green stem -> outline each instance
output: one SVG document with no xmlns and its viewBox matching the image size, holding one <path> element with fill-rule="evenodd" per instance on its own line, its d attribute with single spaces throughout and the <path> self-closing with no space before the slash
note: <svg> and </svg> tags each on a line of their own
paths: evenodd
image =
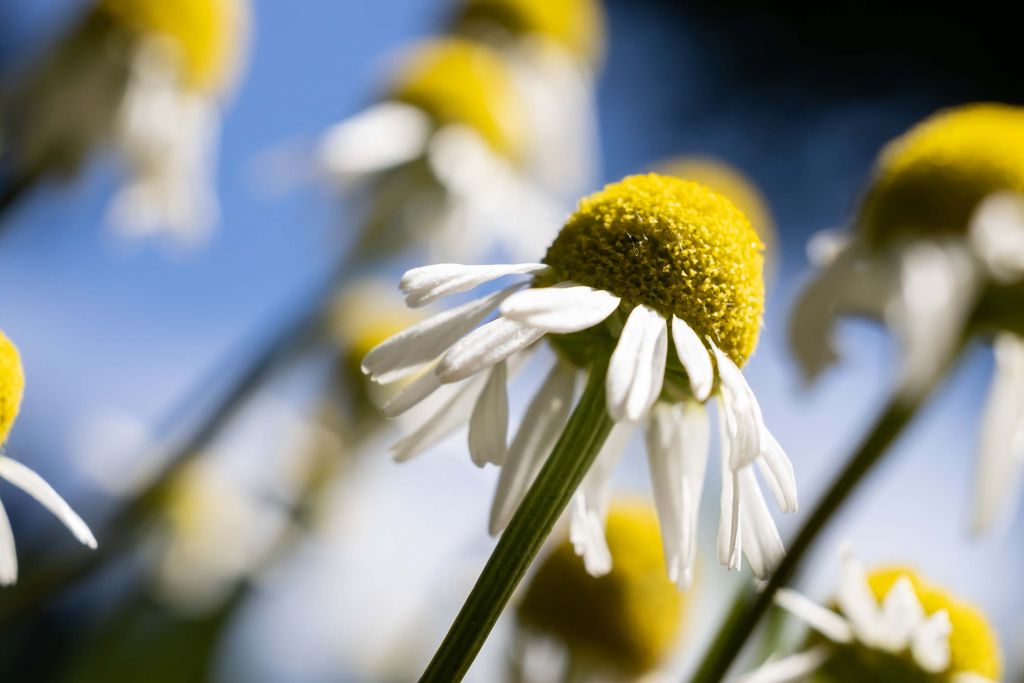
<svg viewBox="0 0 1024 683">
<path fill-rule="evenodd" d="M 804 523 L 796 538 L 788 548 L 786 555 L 764 588 L 759 592 L 749 588 L 741 591 L 691 682 L 696 683 L 716 683 L 722 680 L 763 616 L 771 606 L 776 592 L 791 580 L 816 538 L 870 470 L 878 463 L 889 447 L 912 419 L 937 383 L 938 379 L 930 387 L 913 396 L 895 395 L 877 419 L 872 429 L 827 490 L 825 495 Z M 937 372 L 937 378 L 945 373 Z"/>
<path fill-rule="evenodd" d="M 422 677 L 420 683 L 453 683 L 463 678 L 518 584 L 596 457 L 613 425 L 606 408 L 605 383 L 606 362 L 592 368 L 585 390 L 552 452 L 502 535 L 465 603 Z"/>
</svg>

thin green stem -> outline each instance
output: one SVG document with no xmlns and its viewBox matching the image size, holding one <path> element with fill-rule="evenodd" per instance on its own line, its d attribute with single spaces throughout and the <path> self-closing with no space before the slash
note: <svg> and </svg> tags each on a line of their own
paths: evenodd
<svg viewBox="0 0 1024 683">
<path fill-rule="evenodd" d="M 776 592 L 791 580 L 817 537 L 865 476 L 879 461 L 917 412 L 935 385 L 913 396 L 895 395 L 879 416 L 870 432 L 849 459 L 845 467 L 832 482 L 824 496 L 806 520 L 779 566 L 761 592 L 748 588 L 741 591 L 691 682 L 696 683 L 716 683 L 722 680 L 763 616 L 772 605 Z"/>
<path fill-rule="evenodd" d="M 420 683 L 453 683 L 463 678 L 518 584 L 596 457 L 613 425 L 606 408 L 605 381 L 607 366 L 605 362 L 592 368 L 585 390 L 552 452 L 502 535 L 465 603 L 422 677 Z"/>
</svg>

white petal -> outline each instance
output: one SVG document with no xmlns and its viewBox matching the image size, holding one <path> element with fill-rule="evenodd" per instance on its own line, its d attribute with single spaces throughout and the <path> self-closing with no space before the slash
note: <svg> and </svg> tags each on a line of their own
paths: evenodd
<svg viewBox="0 0 1024 683">
<path fill-rule="evenodd" d="M 793 465 L 780 445 L 767 429 L 763 428 L 761 434 L 761 455 L 756 462 L 761 473 L 773 494 L 780 509 L 784 513 L 795 513 L 798 508 L 798 495 Z"/>
<path fill-rule="evenodd" d="M 1003 283 L 1009 283 L 1020 279 L 1024 273 L 1024 198 L 1017 194 L 1006 192 L 989 196 L 976 209 L 971 222 L 969 235 L 972 247 L 994 278 Z"/>
<path fill-rule="evenodd" d="M 466 423 L 485 383 L 485 379 L 483 375 L 469 379 L 458 387 L 453 394 L 441 403 L 437 410 L 417 429 L 393 445 L 391 449 L 396 461 L 403 462 L 423 452 Z"/>
<path fill-rule="evenodd" d="M 848 644 L 853 642 L 854 634 L 848 622 L 839 614 L 818 604 L 796 591 L 783 588 L 778 591 L 775 597 L 776 604 L 800 619 L 833 642 L 841 644 Z"/>
<path fill-rule="evenodd" d="M 97 546 L 96 539 L 86 524 L 57 492 L 36 473 L 24 465 L 6 456 L 0 456 L 0 477 L 4 478 L 30 495 L 57 517 L 72 533 L 79 542 L 94 550 Z"/>
<path fill-rule="evenodd" d="M 728 429 L 723 409 L 720 401 L 718 422 L 720 435 L 722 491 L 720 501 L 720 517 L 717 541 L 717 550 L 719 563 L 728 569 L 737 571 L 741 568 L 740 525 L 740 502 L 738 477 L 736 472 L 730 465 L 730 438 L 727 433 Z"/>
<path fill-rule="evenodd" d="M 684 321 L 673 315 L 672 322 L 672 337 L 678 357 L 687 373 L 691 390 L 696 399 L 703 402 L 710 396 L 714 382 L 714 372 L 709 352 L 692 328 Z"/>
<path fill-rule="evenodd" d="M 452 294 L 468 291 L 483 284 L 502 277 L 515 274 L 535 274 L 548 270 L 547 266 L 537 263 L 523 263 L 510 265 L 480 265 L 438 264 L 411 269 L 404 274 L 400 282 L 400 288 L 406 295 L 406 303 L 412 307 L 420 307 L 437 299 Z"/>
<path fill-rule="evenodd" d="M 781 538 L 757 482 L 752 467 L 748 466 L 739 471 L 739 484 L 743 551 L 755 576 L 760 579 L 767 579 L 777 566 L 784 556 L 785 552 Z"/>
<path fill-rule="evenodd" d="M 836 602 L 852 628 L 857 640 L 872 646 L 879 644 L 884 638 L 884 630 L 881 624 L 881 617 L 878 603 L 870 586 L 864 569 L 849 548 L 844 548 L 841 553 L 841 576 L 836 596 Z"/>
<path fill-rule="evenodd" d="M 396 102 L 385 102 L 376 105 L 330 128 L 321 140 L 318 152 L 321 164 L 326 171 L 342 181 L 349 181 L 405 163 L 423 155 L 433 127 L 430 117 L 420 108 Z"/>
<path fill-rule="evenodd" d="M 630 314 L 610 359 L 606 385 L 609 412 L 614 420 L 640 421 L 654 404 L 661 392 L 667 357 L 667 322 L 656 310 L 644 305 L 638 305 Z"/>
<path fill-rule="evenodd" d="M 502 466 L 497 489 L 492 507 L 489 527 L 492 534 L 498 534 L 508 523 L 560 436 L 571 411 L 574 393 L 576 373 L 574 369 L 560 362 L 554 367 L 529 405 Z"/>
<path fill-rule="evenodd" d="M 0 500 L 0 586 L 7 586 L 15 583 L 18 575 L 18 567 L 14 537 L 6 511 Z"/>
<path fill-rule="evenodd" d="M 443 383 L 458 381 L 484 370 L 533 344 L 544 336 L 544 331 L 528 327 L 516 322 L 500 317 L 474 330 L 451 347 L 442 358 L 437 368 L 437 375 Z"/>
<path fill-rule="evenodd" d="M 816 268 L 824 268 L 832 264 L 850 245 L 853 239 L 848 230 L 821 230 L 810 237 L 806 246 L 806 252 L 809 263 Z"/>
<path fill-rule="evenodd" d="M 822 645 L 811 650 L 768 662 L 758 669 L 737 678 L 736 683 L 790 683 L 804 680 L 826 662 L 830 654 L 830 650 Z"/>
<path fill-rule="evenodd" d="M 507 363 L 503 361 L 496 364 L 491 371 L 486 384 L 474 407 L 469 428 L 469 450 L 473 462 L 481 467 L 488 462 L 499 465 L 503 463 L 506 454 L 509 411 L 507 393 Z"/>
<path fill-rule="evenodd" d="M 892 652 L 900 652 L 908 648 L 913 634 L 924 621 L 925 613 L 911 583 L 907 577 L 899 577 L 882 601 L 882 623 L 885 634 L 884 642 L 877 644 Z"/>
<path fill-rule="evenodd" d="M 573 499 L 570 521 L 570 539 L 577 554 L 583 558 L 585 567 L 589 574 L 596 577 L 606 574 L 611 570 L 612 560 L 604 532 L 604 526 L 611 489 L 612 474 L 632 433 L 632 427 L 625 423 L 617 423 L 610 433 Z"/>
<path fill-rule="evenodd" d="M 1001 683 L 998 681 L 994 681 L 978 674 L 971 672 L 960 672 L 952 674 L 950 678 L 950 683 Z"/>
<path fill-rule="evenodd" d="M 951 659 L 950 636 L 952 632 L 952 625 L 947 611 L 943 609 L 931 615 L 914 633 L 911 645 L 912 654 L 920 667 L 930 673 L 939 673 L 946 670 L 950 665 Z"/>
<path fill-rule="evenodd" d="M 572 333 L 595 326 L 610 316 L 618 307 L 621 299 L 606 291 L 564 281 L 551 287 L 529 289 L 515 294 L 503 303 L 500 311 L 504 317 L 532 327 L 559 334 Z"/>
<path fill-rule="evenodd" d="M 515 289 L 506 289 L 467 303 L 424 320 L 391 337 L 372 349 L 362 361 L 362 369 L 372 380 L 384 384 L 392 382 L 407 376 L 436 358 L 475 327 L 496 308 L 498 304 Z"/>
<path fill-rule="evenodd" d="M 987 402 L 981 427 L 973 510 L 972 527 L 976 533 L 988 531 L 1005 515 L 1007 506 L 1014 492 L 1019 490 L 1024 464 L 1024 339 L 1005 333 L 997 336 L 994 343 L 995 361 L 994 379 Z"/>
<path fill-rule="evenodd" d="M 419 376 L 405 386 L 396 394 L 389 399 L 381 408 L 381 413 L 388 418 L 393 418 L 402 414 L 430 396 L 441 387 L 442 382 L 433 369 L 427 369 Z"/>
<path fill-rule="evenodd" d="M 711 346 L 716 358 L 721 386 L 722 399 L 720 403 L 724 415 L 730 442 L 730 451 L 729 466 L 736 470 L 751 464 L 761 453 L 761 435 L 763 428 L 763 420 L 759 406 L 753 393 L 739 369 L 727 355 L 722 352 L 712 342 Z"/>
</svg>

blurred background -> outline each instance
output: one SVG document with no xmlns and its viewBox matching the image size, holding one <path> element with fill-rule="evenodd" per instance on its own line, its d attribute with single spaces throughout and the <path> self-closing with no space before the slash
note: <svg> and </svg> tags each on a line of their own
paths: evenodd
<svg viewBox="0 0 1024 683">
<path fill-rule="evenodd" d="M 82 562 L 84 554 L 37 505 L 7 487 L 2 491 L 22 556 L 23 582 L 0 593 L 0 669 L 5 680 L 401 681 L 418 676 L 494 545 L 485 524 L 496 471 L 470 465 L 462 431 L 408 464 L 396 465 L 386 452 L 395 432 L 366 436 L 344 474 L 322 475 L 313 452 L 343 453 L 329 425 L 353 418 L 323 409 L 326 378 L 338 371 L 330 353 L 313 351 L 274 367 L 205 447 L 217 453 L 217 472 L 202 503 L 133 531 L 131 542 L 103 536 L 104 525 L 163 464 L 161 444 L 185 442 L 238 387 L 252 361 L 318 302 L 359 229 L 354 203 L 316 181 L 312 152 L 326 129 L 379 101 L 398 52 L 416 40 L 446 31 L 458 3 L 423 0 L 357 2 L 253 0 L 248 55 L 224 111 L 215 177 L 220 219 L 201 245 L 127 238 L 108 229 L 107 207 L 122 172 L 110 153 L 93 154 L 72 180 L 39 184 L 0 219 L 0 328 L 20 346 L 28 381 L 23 409 L 5 452 L 35 468 L 71 502 L 116 557 L 50 595 L 43 567 Z M 845 360 L 812 388 L 803 388 L 786 346 L 787 313 L 808 272 L 805 243 L 818 230 L 845 226 L 880 146 L 941 106 L 980 100 L 1024 103 L 1016 37 L 998 5 L 968 8 L 837 2 L 810 10 L 798 3 L 605 1 L 608 41 L 603 63 L 594 69 L 600 165 L 576 195 L 682 156 L 716 159 L 740 171 L 760 191 L 777 233 L 774 273 L 761 343 L 746 372 L 774 433 L 794 461 L 804 503 L 812 502 L 883 401 L 897 365 L 893 342 L 874 325 L 844 324 L 840 340 Z M 983 608 L 997 627 L 1012 681 L 1024 674 L 1024 591 L 1018 578 L 1024 557 L 1020 514 L 1002 536 L 977 540 L 967 533 L 974 441 L 992 366 L 990 350 L 978 346 L 823 538 L 802 579 L 806 592 L 825 599 L 836 582 L 836 547 L 849 540 L 866 563 L 908 563 Z M 86 4 L 73 0 L 0 0 L 0 79 L 12 83 L 81 20 Z M 687 598 L 687 624 L 670 670 L 679 681 L 710 636 L 737 580 L 703 557 L 700 580 Z M 346 267 L 392 284 L 406 267 L 431 261 L 427 244 L 416 244 L 397 258 L 346 262 Z M 512 640 L 510 620 L 504 618 L 469 675 L 475 682 L 500 679 Z M 253 572 L 247 562 L 305 513 L 321 521 Z M 639 445 L 622 462 L 617 491 L 646 492 L 646 463 Z M 167 536 L 191 524 L 211 536 L 175 552 Z M 309 481 L 323 480 L 315 512 L 296 512 Z M 231 500 L 239 480 L 259 491 L 259 505 Z M 707 533 L 713 537 L 716 501 L 708 495 Z M 779 519 L 784 538 L 799 520 Z M 246 591 L 232 587 L 232 577 L 244 574 Z M 563 216 L 572 208 L 566 196 L 557 198 Z"/>
</svg>

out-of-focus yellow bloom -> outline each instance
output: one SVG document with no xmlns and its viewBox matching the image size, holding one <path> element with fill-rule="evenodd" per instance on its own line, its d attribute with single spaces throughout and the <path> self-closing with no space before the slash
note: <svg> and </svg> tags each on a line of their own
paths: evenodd
<svg viewBox="0 0 1024 683">
<path fill-rule="evenodd" d="M 176 51 L 183 69 L 182 79 L 187 86 L 202 90 L 220 90 L 232 81 L 243 49 L 248 18 L 246 4 L 241 0 L 100 0 L 99 7 L 124 27 L 145 37 L 161 36 L 167 39 Z"/>
<path fill-rule="evenodd" d="M 476 22 L 493 24 L 515 35 L 538 35 L 557 43 L 574 55 L 592 64 L 600 62 L 605 52 L 605 19 L 603 9 L 598 0 L 467 0 L 458 17 L 460 24 L 471 24 Z"/>
<path fill-rule="evenodd" d="M 19 352 L 11 340 L 0 330 L 0 448 L 5 443 L 19 412 L 24 390 L 25 380 Z"/>
<path fill-rule="evenodd" d="M 517 613 L 523 625 L 564 642 L 572 658 L 581 658 L 606 665 L 622 673 L 639 674 L 652 670 L 668 657 L 679 635 L 684 609 L 684 597 L 666 577 L 664 559 L 656 515 L 648 505 L 635 502 L 616 502 L 609 511 L 606 529 L 608 545 L 614 560 L 612 571 L 598 579 L 588 574 L 569 540 L 557 546 L 543 562 L 530 582 Z"/>
<path fill-rule="evenodd" d="M 523 153 L 525 130 L 525 116 L 508 68 L 494 51 L 482 45 L 460 38 L 447 38 L 422 42 L 405 55 L 390 93 L 391 98 L 420 108 L 434 119 L 438 126 L 460 124 L 471 128 L 488 142 L 495 152 L 509 158 L 519 158 Z"/>
<path fill-rule="evenodd" d="M 943 111 L 928 118 L 888 145 L 879 158 L 873 179 L 861 209 L 858 225 L 869 241 L 879 244 L 895 237 L 920 235 L 965 234 L 976 209 L 985 198 L 1001 192 L 1024 194 L 1024 108 L 1001 104 L 971 104 Z"/>
</svg>

